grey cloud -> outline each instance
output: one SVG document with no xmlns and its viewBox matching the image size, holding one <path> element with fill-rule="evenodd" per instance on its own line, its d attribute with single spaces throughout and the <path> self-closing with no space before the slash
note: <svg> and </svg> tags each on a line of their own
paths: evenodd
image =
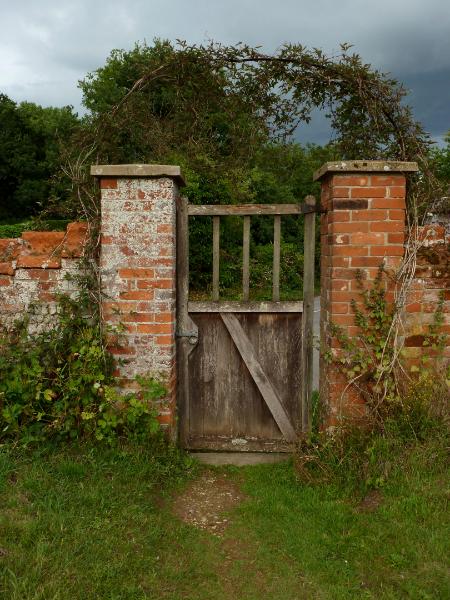
<svg viewBox="0 0 450 600">
<path fill-rule="evenodd" d="M 159 37 L 172 39 L 181 38 L 198 44 L 211 38 L 229 45 L 242 41 L 261 46 L 270 53 L 286 41 L 323 48 L 328 53 L 337 52 L 342 41 L 351 42 L 364 60 L 404 81 L 412 91 L 410 98 L 417 117 L 434 136 L 440 136 L 450 128 L 450 10 L 447 0 L 379 0 L 375 3 L 364 0 L 278 0 L 127 0 L 58 0 L 19 0 L 14 4 L 6 0 L 0 0 L 2 23 L 2 35 L 0 39 L 0 90 L 16 100 L 30 100 L 46 105 L 72 104 L 79 110 L 81 98 L 76 82 L 88 72 L 103 65 L 112 48 L 131 48 L 135 42 Z M 320 119 L 304 133 L 313 141 L 322 141 L 328 130 Z"/>
</svg>

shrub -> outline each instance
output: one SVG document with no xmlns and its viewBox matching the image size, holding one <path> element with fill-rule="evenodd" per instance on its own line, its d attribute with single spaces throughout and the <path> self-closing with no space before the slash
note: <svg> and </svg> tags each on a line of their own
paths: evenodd
<svg viewBox="0 0 450 600">
<path fill-rule="evenodd" d="M 18 223 L 9 224 L 11 223 L 4 224 L 0 224 L 0 239 L 7 238 L 17 238 L 21 236 L 23 231 L 30 229 L 30 222 L 22 222 Z"/>
<path fill-rule="evenodd" d="M 1 333 L 0 339 L 0 440 L 14 440 L 24 444 L 50 439 L 73 439 L 92 438 L 110 443 L 118 436 L 135 437 L 155 434 L 158 429 L 154 400 L 165 396 L 165 387 L 152 377 L 139 379 L 143 391 L 139 396 L 134 393 L 119 396 L 112 373 L 114 361 L 105 349 L 103 337 L 97 325 L 86 314 L 82 304 L 61 295 L 59 301 L 56 325 L 46 331 L 32 335 L 28 333 L 27 320 L 18 321 L 10 331 Z"/>
<path fill-rule="evenodd" d="M 441 367 L 440 352 L 445 345 L 445 336 L 440 329 L 443 319 L 443 298 L 437 305 L 433 320 L 424 339 L 423 355 L 420 366 L 409 367 L 403 361 L 396 344 L 395 330 L 397 313 L 387 302 L 382 266 L 371 289 L 361 289 L 362 305 L 353 304 L 355 322 L 361 332 L 350 339 L 337 325 L 332 327 L 333 334 L 341 346 L 336 353 L 327 352 L 326 357 L 346 378 L 351 386 L 355 386 L 365 400 L 367 411 L 363 424 L 343 419 L 339 426 L 326 431 L 322 429 L 319 417 L 324 415 L 325 409 L 319 404 L 314 408 L 313 430 L 308 438 L 301 440 L 295 459 L 297 473 L 303 481 L 335 481 L 349 490 L 364 492 L 368 489 L 383 487 L 393 469 L 405 462 L 405 457 L 413 448 L 436 441 L 443 448 L 449 439 L 448 414 L 448 395 L 449 375 Z"/>
<path fill-rule="evenodd" d="M 309 437 L 300 442 L 295 457 L 295 466 L 298 477 L 303 481 L 310 483 L 336 483 L 349 493 L 365 494 L 367 490 L 381 488 L 386 484 L 392 472 L 405 463 L 408 456 L 414 449 L 431 443 L 440 448 L 448 447 L 449 438 L 448 415 L 448 393 L 446 383 L 440 378 L 433 378 L 427 374 L 412 381 L 402 396 L 402 401 L 392 406 L 389 413 L 385 412 L 383 420 L 372 420 L 367 422 L 365 427 L 348 422 L 331 430 L 315 429 Z"/>
<path fill-rule="evenodd" d="M 0 239 L 7 238 L 19 238 L 24 231 L 36 230 L 37 231 L 65 231 L 70 220 L 54 219 L 41 219 L 37 218 L 33 220 L 11 223 L 9 222 L 0 224 Z"/>
</svg>

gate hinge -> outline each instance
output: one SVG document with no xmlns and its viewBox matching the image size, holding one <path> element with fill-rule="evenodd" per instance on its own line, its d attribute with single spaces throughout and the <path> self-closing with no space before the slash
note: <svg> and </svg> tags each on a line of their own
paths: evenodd
<svg viewBox="0 0 450 600">
<path fill-rule="evenodd" d="M 189 338 L 189 342 L 192 344 L 196 344 L 198 340 L 198 331 L 193 330 L 191 331 L 178 331 L 175 333 L 175 337 L 180 338 Z"/>
</svg>

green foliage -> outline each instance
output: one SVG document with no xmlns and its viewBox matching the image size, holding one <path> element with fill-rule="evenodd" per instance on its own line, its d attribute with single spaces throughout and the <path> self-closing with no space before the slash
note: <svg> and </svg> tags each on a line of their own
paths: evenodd
<svg viewBox="0 0 450 600">
<path fill-rule="evenodd" d="M 101 120 L 101 129 L 96 137 L 101 153 L 111 162 L 156 162 L 180 156 L 191 165 L 199 165 L 204 173 L 211 168 L 220 168 L 215 159 L 220 156 L 229 164 L 239 165 L 239 160 L 245 156 L 244 140 L 267 137 L 265 115 L 258 115 L 255 97 L 244 96 L 239 89 L 233 89 L 230 74 L 211 65 L 205 52 L 195 48 L 181 51 L 169 42 L 156 40 L 152 46 L 137 44 L 131 51 L 113 50 L 104 66 L 91 73 L 80 83 L 84 104 L 91 111 L 87 121 Z"/>
<path fill-rule="evenodd" d="M 39 231 L 65 231 L 67 226 L 70 221 L 66 219 L 47 219 L 37 218 L 29 221 L 25 221 L 9 220 L 5 223 L 0 223 L 0 239 L 7 238 L 17 238 L 21 236 L 24 231 L 36 230 Z"/>
<path fill-rule="evenodd" d="M 325 160 L 333 160 L 334 146 L 321 147 L 310 145 L 305 147 L 295 144 L 270 144 L 260 149 L 240 188 L 240 194 L 245 188 L 247 197 L 234 194 L 234 188 L 223 180 L 218 186 L 205 190 L 198 176 L 194 177 L 194 183 L 188 184 L 186 194 L 192 203 L 235 203 L 241 201 L 262 203 L 301 203 L 307 194 L 319 195 L 320 186 L 313 181 L 313 172 L 321 166 Z M 302 216 L 282 216 L 281 279 L 281 294 L 284 299 L 301 298 L 302 292 L 304 220 Z M 273 217 L 252 217 L 250 234 L 251 250 L 251 296 L 256 299 L 266 299 L 271 297 L 273 248 Z M 221 249 L 220 280 L 221 294 L 228 299 L 239 298 L 241 293 L 242 265 L 242 218 L 227 217 L 221 219 Z M 211 290 L 212 240 L 212 220 L 204 217 L 190 218 L 190 287 L 195 297 L 208 294 Z M 316 223 L 316 273 L 320 267 L 320 242 L 319 219 Z"/>
<path fill-rule="evenodd" d="M 22 232 L 30 229 L 30 224 L 29 220 L 24 222 L 12 223 L 4 224 L 0 224 L 0 238 L 17 238 L 21 236 Z"/>
<path fill-rule="evenodd" d="M 66 188 L 69 181 L 56 177 L 60 164 L 60 139 L 66 144 L 78 124 L 78 120 L 71 107 L 57 108 L 45 108 L 26 101 L 18 105 L 3 94 L 0 94 L 0 218 L 11 217 L 29 217 L 44 209 L 47 205 L 50 197 L 57 198 L 61 203 L 67 196 Z"/>
<path fill-rule="evenodd" d="M 32 335 L 28 334 L 26 320 L 16 323 L 14 328 L 0 336 L 0 439 L 17 441 L 24 445 L 49 439 L 76 439 L 91 438 L 112 443 L 117 436 L 141 439 L 146 436 L 155 434 L 158 429 L 154 402 L 165 395 L 165 388 L 153 378 L 140 378 L 142 394 L 119 395 L 112 374 L 112 360 L 104 348 L 103 340 L 95 321 L 87 315 L 84 305 L 61 295 L 59 302 L 55 326 L 48 330 Z"/>
<path fill-rule="evenodd" d="M 396 383 L 395 375 L 390 368 L 396 356 L 396 349 L 391 333 L 396 312 L 395 307 L 387 303 L 386 299 L 384 275 L 384 267 L 380 266 L 376 278 L 372 287 L 365 289 L 360 273 L 358 280 L 362 302 L 362 307 L 358 306 L 355 300 L 352 301 L 352 307 L 355 317 L 355 323 L 359 328 L 361 333 L 356 336 L 350 337 L 339 327 L 331 323 L 331 333 L 340 343 L 341 349 L 333 359 L 349 381 L 357 387 L 376 414 L 384 400 L 392 401 L 398 392 Z M 329 361 L 333 357 L 328 355 Z"/>
<path fill-rule="evenodd" d="M 394 334 L 398 309 L 387 304 L 383 267 L 381 266 L 371 288 L 365 289 L 360 278 L 361 304 L 353 303 L 353 310 L 360 333 L 351 338 L 334 324 L 331 329 L 332 335 L 340 342 L 340 348 L 326 353 L 325 358 L 344 374 L 350 388 L 354 386 L 365 400 L 367 412 L 361 423 L 357 423 L 343 417 L 341 423 L 330 432 L 322 430 L 317 414 L 326 408 L 320 407 L 315 411 L 314 428 L 310 437 L 300 442 L 296 463 L 298 475 L 306 481 L 337 481 L 350 492 L 358 491 L 364 494 L 369 489 L 384 487 L 393 470 L 399 468 L 412 448 L 419 447 L 433 439 L 440 439 L 443 445 L 449 441 L 448 410 L 450 374 L 442 371 L 440 359 L 447 337 L 440 331 L 443 320 L 443 295 L 437 307 L 423 343 L 423 354 L 419 365 L 408 368 L 399 355 Z"/>
<path fill-rule="evenodd" d="M 430 139 L 404 101 L 407 92 L 398 81 L 364 63 L 360 56 L 349 52 L 351 45 L 343 44 L 340 53 L 329 56 L 319 49 L 308 49 L 299 44 L 284 44 L 272 55 L 264 55 L 260 49 L 243 44 L 226 46 L 212 42 L 205 46 L 156 40 L 152 46 L 137 44 L 132 51 L 114 50 L 103 67 L 90 74 L 80 83 L 86 107 L 90 110 L 80 142 L 84 151 L 93 148 L 107 162 L 175 162 L 211 181 L 229 179 L 234 192 L 246 194 L 247 171 L 257 165 L 257 155 L 271 142 L 288 142 L 299 123 L 310 121 L 314 109 L 324 110 L 330 119 L 334 134 L 334 152 L 339 159 L 386 159 L 419 161 L 423 177 L 409 177 L 408 203 L 412 214 L 416 213 L 418 199 L 423 204 L 441 194 L 442 188 L 429 160 Z"/>
<path fill-rule="evenodd" d="M 138 45 L 129 52 L 113 50 L 104 67 L 89 75 L 80 83 L 87 108 L 95 115 L 111 115 L 110 130 L 118 133 L 125 126 L 128 131 L 127 140 L 139 139 L 140 145 L 130 142 L 137 149 L 141 147 L 159 151 L 161 134 L 151 125 L 165 123 L 167 141 L 178 139 L 182 146 L 206 143 L 205 156 L 210 156 L 211 147 L 224 157 L 252 155 L 268 137 L 282 138 L 291 134 L 299 122 L 308 122 L 315 107 L 328 108 L 332 124 L 336 131 L 340 158 L 378 158 L 382 154 L 405 160 L 419 150 L 426 137 L 418 124 L 413 121 L 410 110 L 402 101 L 406 93 L 397 81 L 373 69 L 357 55 L 348 53 L 350 46 L 342 45 L 340 54 L 329 57 L 318 49 L 309 50 L 298 44 L 285 44 L 272 56 L 262 54 L 259 49 L 242 44 L 228 47 L 212 42 L 206 47 L 156 40 L 152 46 Z M 149 131 L 140 133 L 137 121 L 145 117 Z M 189 136 L 176 135 L 188 128 Z"/>
<path fill-rule="evenodd" d="M 359 283 L 362 302 L 360 307 L 354 299 L 352 306 L 355 317 L 355 323 L 359 328 L 360 334 L 350 337 L 339 327 L 331 323 L 331 333 L 339 341 L 340 349 L 334 354 L 330 351 L 325 355 L 328 360 L 335 363 L 339 369 L 346 377 L 350 385 L 354 385 L 364 398 L 372 418 L 381 422 L 402 404 L 402 399 L 410 381 L 408 374 L 423 377 L 433 376 L 439 373 L 439 358 L 444 347 L 447 336 L 441 332 L 440 328 L 443 322 L 443 309 L 444 297 L 442 293 L 436 308 L 432 322 L 429 326 L 423 342 L 424 351 L 421 358 L 421 367 L 413 366 L 408 370 L 402 363 L 394 333 L 398 324 L 398 307 L 386 301 L 386 283 L 384 279 L 384 268 L 381 264 L 372 287 L 365 289 L 361 277 Z M 430 354 L 427 350 L 433 351 L 433 361 Z"/>
<path fill-rule="evenodd" d="M 373 69 L 344 44 L 341 53 L 330 58 L 318 49 L 309 50 L 298 44 L 284 45 L 272 56 L 262 54 L 259 49 L 241 44 L 233 47 L 212 43 L 206 47 L 155 39 L 152 45 L 138 44 L 130 51 L 113 49 L 104 66 L 87 75 L 79 84 L 88 113 L 80 122 L 69 108 L 43 108 L 30 103 L 16 104 L 2 94 L 0 102 L 0 176 L 4 214 L 27 216 L 43 209 L 56 215 L 77 217 L 81 212 L 78 193 L 89 194 L 92 189 L 85 167 L 94 155 L 99 163 L 179 163 L 188 177 L 187 196 L 194 202 L 250 202 L 272 189 L 274 193 L 269 201 L 287 201 L 290 196 L 300 200 L 316 186 L 310 181 L 312 162 L 345 158 L 420 160 L 424 176 L 413 183 L 425 194 L 438 195 L 432 169 L 442 174 L 441 153 L 429 163 L 429 139 L 403 102 L 406 92 L 397 81 Z M 289 142 L 299 123 L 308 122 L 315 108 L 326 110 L 336 134 L 333 145 L 306 151 Z M 69 179 L 77 189 L 69 191 Z M 63 161 L 64 171 L 58 169 Z"/>
<path fill-rule="evenodd" d="M 437 441 L 442 449 L 450 442 L 449 427 L 442 415 L 438 415 L 435 404 L 442 408 L 448 401 L 448 392 L 442 384 L 428 378 L 422 378 L 413 382 L 402 399 L 402 403 L 385 418 L 381 426 L 345 423 L 332 431 L 316 430 L 309 438 L 301 442 L 295 456 L 295 465 L 297 474 L 302 481 L 315 484 L 332 483 L 336 484 L 349 495 L 356 494 L 364 496 L 369 490 L 383 488 L 388 482 L 393 472 L 400 469 L 410 453 L 433 441 Z"/>
<path fill-rule="evenodd" d="M 450 185 L 450 131 L 444 137 L 446 144 L 443 148 L 435 148 L 431 150 L 431 160 L 433 164 L 436 175 L 443 184 L 448 193 Z"/>
<path fill-rule="evenodd" d="M 280 296 L 281 300 L 298 299 L 302 297 L 303 291 L 303 250 L 301 244 L 282 242 L 280 248 Z M 255 299 L 271 299 L 272 295 L 272 275 L 273 243 L 262 245 L 256 245 L 252 248 L 250 272 L 250 282 Z"/>
</svg>

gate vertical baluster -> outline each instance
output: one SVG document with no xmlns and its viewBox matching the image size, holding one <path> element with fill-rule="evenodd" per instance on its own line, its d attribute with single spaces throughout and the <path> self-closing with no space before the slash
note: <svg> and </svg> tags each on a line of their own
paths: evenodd
<svg viewBox="0 0 450 600">
<path fill-rule="evenodd" d="M 315 250 L 315 215 L 314 208 L 316 204 L 316 199 L 312 196 L 305 197 L 305 206 L 313 211 L 305 213 L 304 220 L 304 261 L 303 294 L 302 337 L 302 365 L 301 398 L 302 432 L 308 432 L 311 427 L 311 403 L 313 376 L 313 329 L 314 307 L 314 272 Z"/>
<path fill-rule="evenodd" d="M 272 297 L 273 301 L 279 301 L 280 299 L 279 283 L 280 275 L 280 246 L 281 224 L 281 215 L 274 215 L 274 231 L 273 254 L 273 290 Z"/>
<path fill-rule="evenodd" d="M 214 216 L 213 219 L 213 301 L 219 301 L 219 287 L 220 245 L 220 216 Z"/>
<path fill-rule="evenodd" d="M 243 300 L 248 302 L 249 298 L 249 252 L 250 230 L 250 216 L 244 216 L 243 227 Z"/>
</svg>

